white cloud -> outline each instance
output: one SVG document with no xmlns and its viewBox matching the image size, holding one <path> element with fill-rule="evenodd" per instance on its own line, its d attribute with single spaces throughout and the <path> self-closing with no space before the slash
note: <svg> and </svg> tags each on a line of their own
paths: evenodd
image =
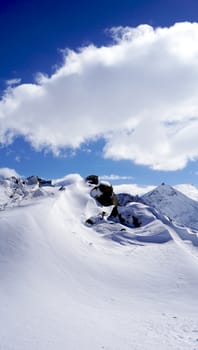
<svg viewBox="0 0 198 350">
<path fill-rule="evenodd" d="M 114 174 L 109 174 L 111 175 L 101 175 L 100 178 L 102 180 L 108 181 L 121 180 L 131 180 L 134 178 L 131 176 L 122 176 Z"/>
<path fill-rule="evenodd" d="M 20 162 L 21 160 L 21 156 L 20 155 L 16 155 L 15 160 L 16 162 Z"/>
<path fill-rule="evenodd" d="M 39 74 L 34 84 L 23 84 L 7 89 L 0 104 L 0 142 L 9 143 L 14 135 L 23 135 L 36 149 L 49 148 L 57 155 L 61 147 L 67 147 L 78 148 L 83 142 L 103 137 L 107 141 L 104 150 L 104 156 L 115 159 L 129 159 L 138 164 L 143 164 L 158 170 L 174 170 L 183 168 L 189 160 L 194 160 L 198 158 L 197 136 L 198 124 L 198 101 L 197 97 L 198 85 L 198 23 L 191 23 L 185 22 L 176 24 L 169 28 L 159 28 L 155 29 L 147 25 L 142 25 L 135 28 L 115 28 L 111 30 L 114 42 L 108 47 L 97 47 L 92 45 L 82 48 L 77 52 L 71 51 L 64 51 L 64 62 L 51 77 Z"/>
<path fill-rule="evenodd" d="M 6 168 L 0 168 L 0 178 L 8 178 L 13 176 L 17 177 L 21 177 L 20 176 L 14 169 L 8 168 L 4 167 Z"/>
<path fill-rule="evenodd" d="M 144 194 L 149 192 L 155 188 L 157 186 L 150 185 L 146 186 L 142 186 L 135 184 L 122 184 L 118 185 L 114 185 L 113 187 L 114 191 L 116 194 L 121 193 L 128 193 L 132 195 L 138 195 L 140 196 Z"/>
<path fill-rule="evenodd" d="M 19 78 L 15 78 L 7 80 L 6 81 L 6 85 L 9 86 L 16 85 L 21 83 L 21 79 Z"/>
</svg>

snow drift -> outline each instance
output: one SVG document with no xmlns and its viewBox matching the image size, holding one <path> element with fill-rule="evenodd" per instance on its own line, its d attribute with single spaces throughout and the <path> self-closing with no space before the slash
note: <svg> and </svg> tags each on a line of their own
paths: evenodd
<svg viewBox="0 0 198 350">
<path fill-rule="evenodd" d="M 196 240 L 185 239 L 193 235 L 197 237 L 197 231 L 183 225 L 186 237 L 181 236 L 179 221 L 176 226 L 154 207 L 142 204 L 130 203 L 120 209 L 125 218 L 132 209 L 141 208 L 142 225 L 136 228 L 128 223 L 123 224 L 109 217 L 113 207 L 105 208 L 106 214 L 101 216 L 104 207 L 99 207 L 90 195 L 91 187 L 79 176 L 71 176 L 53 183 L 54 187 L 39 187 L 37 183 L 29 188 L 27 184 L 13 183 L 11 179 L 0 184 L 1 209 L 0 214 L 0 308 L 1 312 L 0 337 L 0 348 L 7 350 L 79 349 L 134 350 L 175 349 L 189 350 L 198 348 L 197 293 L 198 283 L 197 276 L 198 272 Z M 86 224 L 87 218 L 93 218 L 93 225 Z M 40 196 L 32 195 L 39 190 Z M 165 239 L 159 240 L 161 234 Z"/>
</svg>

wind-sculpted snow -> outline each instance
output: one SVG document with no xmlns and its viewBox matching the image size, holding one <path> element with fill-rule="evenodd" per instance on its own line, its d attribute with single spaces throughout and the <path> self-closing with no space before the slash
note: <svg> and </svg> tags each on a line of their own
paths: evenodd
<svg viewBox="0 0 198 350">
<path fill-rule="evenodd" d="M 136 242 L 151 243 L 164 243 L 170 241 L 172 238 L 168 230 L 161 219 L 164 219 L 164 222 L 168 222 L 168 220 L 158 213 L 157 213 L 155 209 L 150 208 L 144 204 L 134 202 L 136 203 L 131 203 L 125 206 L 118 207 L 118 217 L 115 218 L 114 216 L 110 215 L 107 220 L 102 218 L 100 214 L 94 217 L 94 216 L 89 219 L 87 223 L 89 225 L 93 225 L 96 232 L 100 233 L 105 239 L 112 240 L 116 242 L 124 245 L 131 244 L 136 244 Z M 138 218 L 139 226 L 138 228 L 134 226 L 133 217 Z M 120 222 L 120 216 L 122 219 L 122 225 Z"/>
<path fill-rule="evenodd" d="M 8 205 L 5 209 L 0 211 L 0 306 L 1 313 L 0 324 L 0 349 L 5 350 L 53 350 L 57 349 L 116 350 L 164 350 L 172 349 L 182 350 L 197 349 L 198 341 L 197 300 L 198 278 L 198 260 L 189 246 L 196 250 L 196 231 L 180 225 L 175 226 L 155 208 L 130 202 L 122 212 L 123 217 L 129 215 L 132 208 L 141 214 L 141 226 L 136 228 L 130 223 L 124 225 L 109 218 L 113 207 L 99 207 L 90 195 L 91 188 L 79 177 L 72 176 L 71 180 L 63 183 L 57 182 L 57 186 L 46 188 L 29 188 L 26 201 L 25 195 L 18 205 Z M 39 190 L 45 195 L 34 198 L 32 194 Z M 185 244 L 191 233 L 193 238 L 191 243 Z M 93 219 L 93 224 L 85 224 L 89 217 Z M 65 191 L 59 191 L 60 185 L 64 187 Z M 181 229 L 186 230 L 183 237 Z"/>
</svg>

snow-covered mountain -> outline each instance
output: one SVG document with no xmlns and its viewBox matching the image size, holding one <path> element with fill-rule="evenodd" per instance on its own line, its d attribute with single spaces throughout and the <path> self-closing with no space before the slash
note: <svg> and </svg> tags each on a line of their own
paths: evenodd
<svg viewBox="0 0 198 350">
<path fill-rule="evenodd" d="M 0 179 L 0 210 L 6 209 L 29 203 L 31 204 L 32 202 L 31 200 L 34 198 L 52 195 L 55 193 L 51 186 L 46 186 L 45 183 L 42 183 L 37 176 L 31 176 L 30 178 L 24 179 L 13 177 L 5 179 Z"/>
<path fill-rule="evenodd" d="M 143 187 L 136 184 L 122 184 L 120 185 L 115 185 L 114 188 L 115 193 L 127 193 L 133 195 L 137 195 L 141 196 L 153 190 L 156 186 L 152 185 Z M 196 187 L 191 184 L 179 184 L 172 187 L 174 188 L 186 195 L 188 197 L 194 200 L 198 201 L 198 191 L 197 187 Z"/>
<path fill-rule="evenodd" d="M 198 348 L 197 292 L 198 284 L 198 230 L 183 226 L 177 217 L 177 225 L 162 214 L 160 198 L 155 194 L 154 202 L 159 204 L 159 208 L 151 203 L 147 205 L 140 202 L 122 202 L 121 206 L 100 206 L 90 194 L 93 186 L 87 183 L 78 175 L 74 174 L 48 184 L 42 181 L 12 179 L 2 180 L 0 184 L 0 280 L 0 308 L 1 312 L 0 325 L 0 348 L 4 350 L 53 350 L 57 349 L 84 350 L 121 350 L 169 350 L 193 350 Z M 184 200 L 189 211 L 191 207 L 187 198 L 172 194 L 172 189 L 163 190 L 168 204 L 177 196 Z"/>
<path fill-rule="evenodd" d="M 176 221 L 177 223 L 182 224 L 191 228 L 198 230 L 198 202 L 188 197 L 176 189 L 166 184 L 162 184 L 150 192 L 146 194 L 141 197 L 146 204 L 151 206 L 155 208 L 163 214 L 167 216 L 172 220 Z"/>
</svg>

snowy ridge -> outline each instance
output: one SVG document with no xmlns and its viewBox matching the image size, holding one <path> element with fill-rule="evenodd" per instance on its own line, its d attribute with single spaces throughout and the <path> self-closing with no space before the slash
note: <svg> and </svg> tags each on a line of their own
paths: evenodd
<svg viewBox="0 0 198 350">
<path fill-rule="evenodd" d="M 37 188 L 33 187 L 29 189 L 28 200 L 24 197 L 18 206 L 8 206 L 0 211 L 0 237 L 1 241 L 0 252 L 0 302 L 1 314 L 0 335 L 1 349 L 6 350 L 80 349 L 93 350 L 105 349 L 110 350 L 159 350 L 173 349 L 182 350 L 197 349 L 198 339 L 197 302 L 198 274 L 197 243 L 197 231 L 171 222 L 154 208 L 142 203 L 133 202 L 121 207 L 123 217 L 129 220 L 131 213 L 141 214 L 141 227 L 134 228 L 132 221 L 124 225 L 109 217 L 113 207 L 100 208 L 90 194 L 90 188 L 81 177 L 73 175 L 63 183 L 58 181 L 54 187 Z M 46 194 L 36 198 L 32 197 L 32 192 L 39 190 Z M 96 220 L 91 226 L 85 223 L 90 217 Z M 106 210 L 106 217 L 101 216 L 102 210 Z M 59 191 L 59 185 L 64 186 L 64 190 Z M 1 196 L 2 200 L 8 198 Z M 189 241 L 191 234 L 193 239 Z"/>
<path fill-rule="evenodd" d="M 168 185 L 162 184 L 150 192 L 142 196 L 143 201 L 148 205 L 150 205 L 155 208 L 163 214 L 167 216 L 172 220 L 176 221 L 177 223 L 182 224 L 193 229 L 198 230 L 198 214 L 197 216 L 198 208 L 198 202 L 191 199 L 180 192 L 174 188 Z"/>
</svg>

